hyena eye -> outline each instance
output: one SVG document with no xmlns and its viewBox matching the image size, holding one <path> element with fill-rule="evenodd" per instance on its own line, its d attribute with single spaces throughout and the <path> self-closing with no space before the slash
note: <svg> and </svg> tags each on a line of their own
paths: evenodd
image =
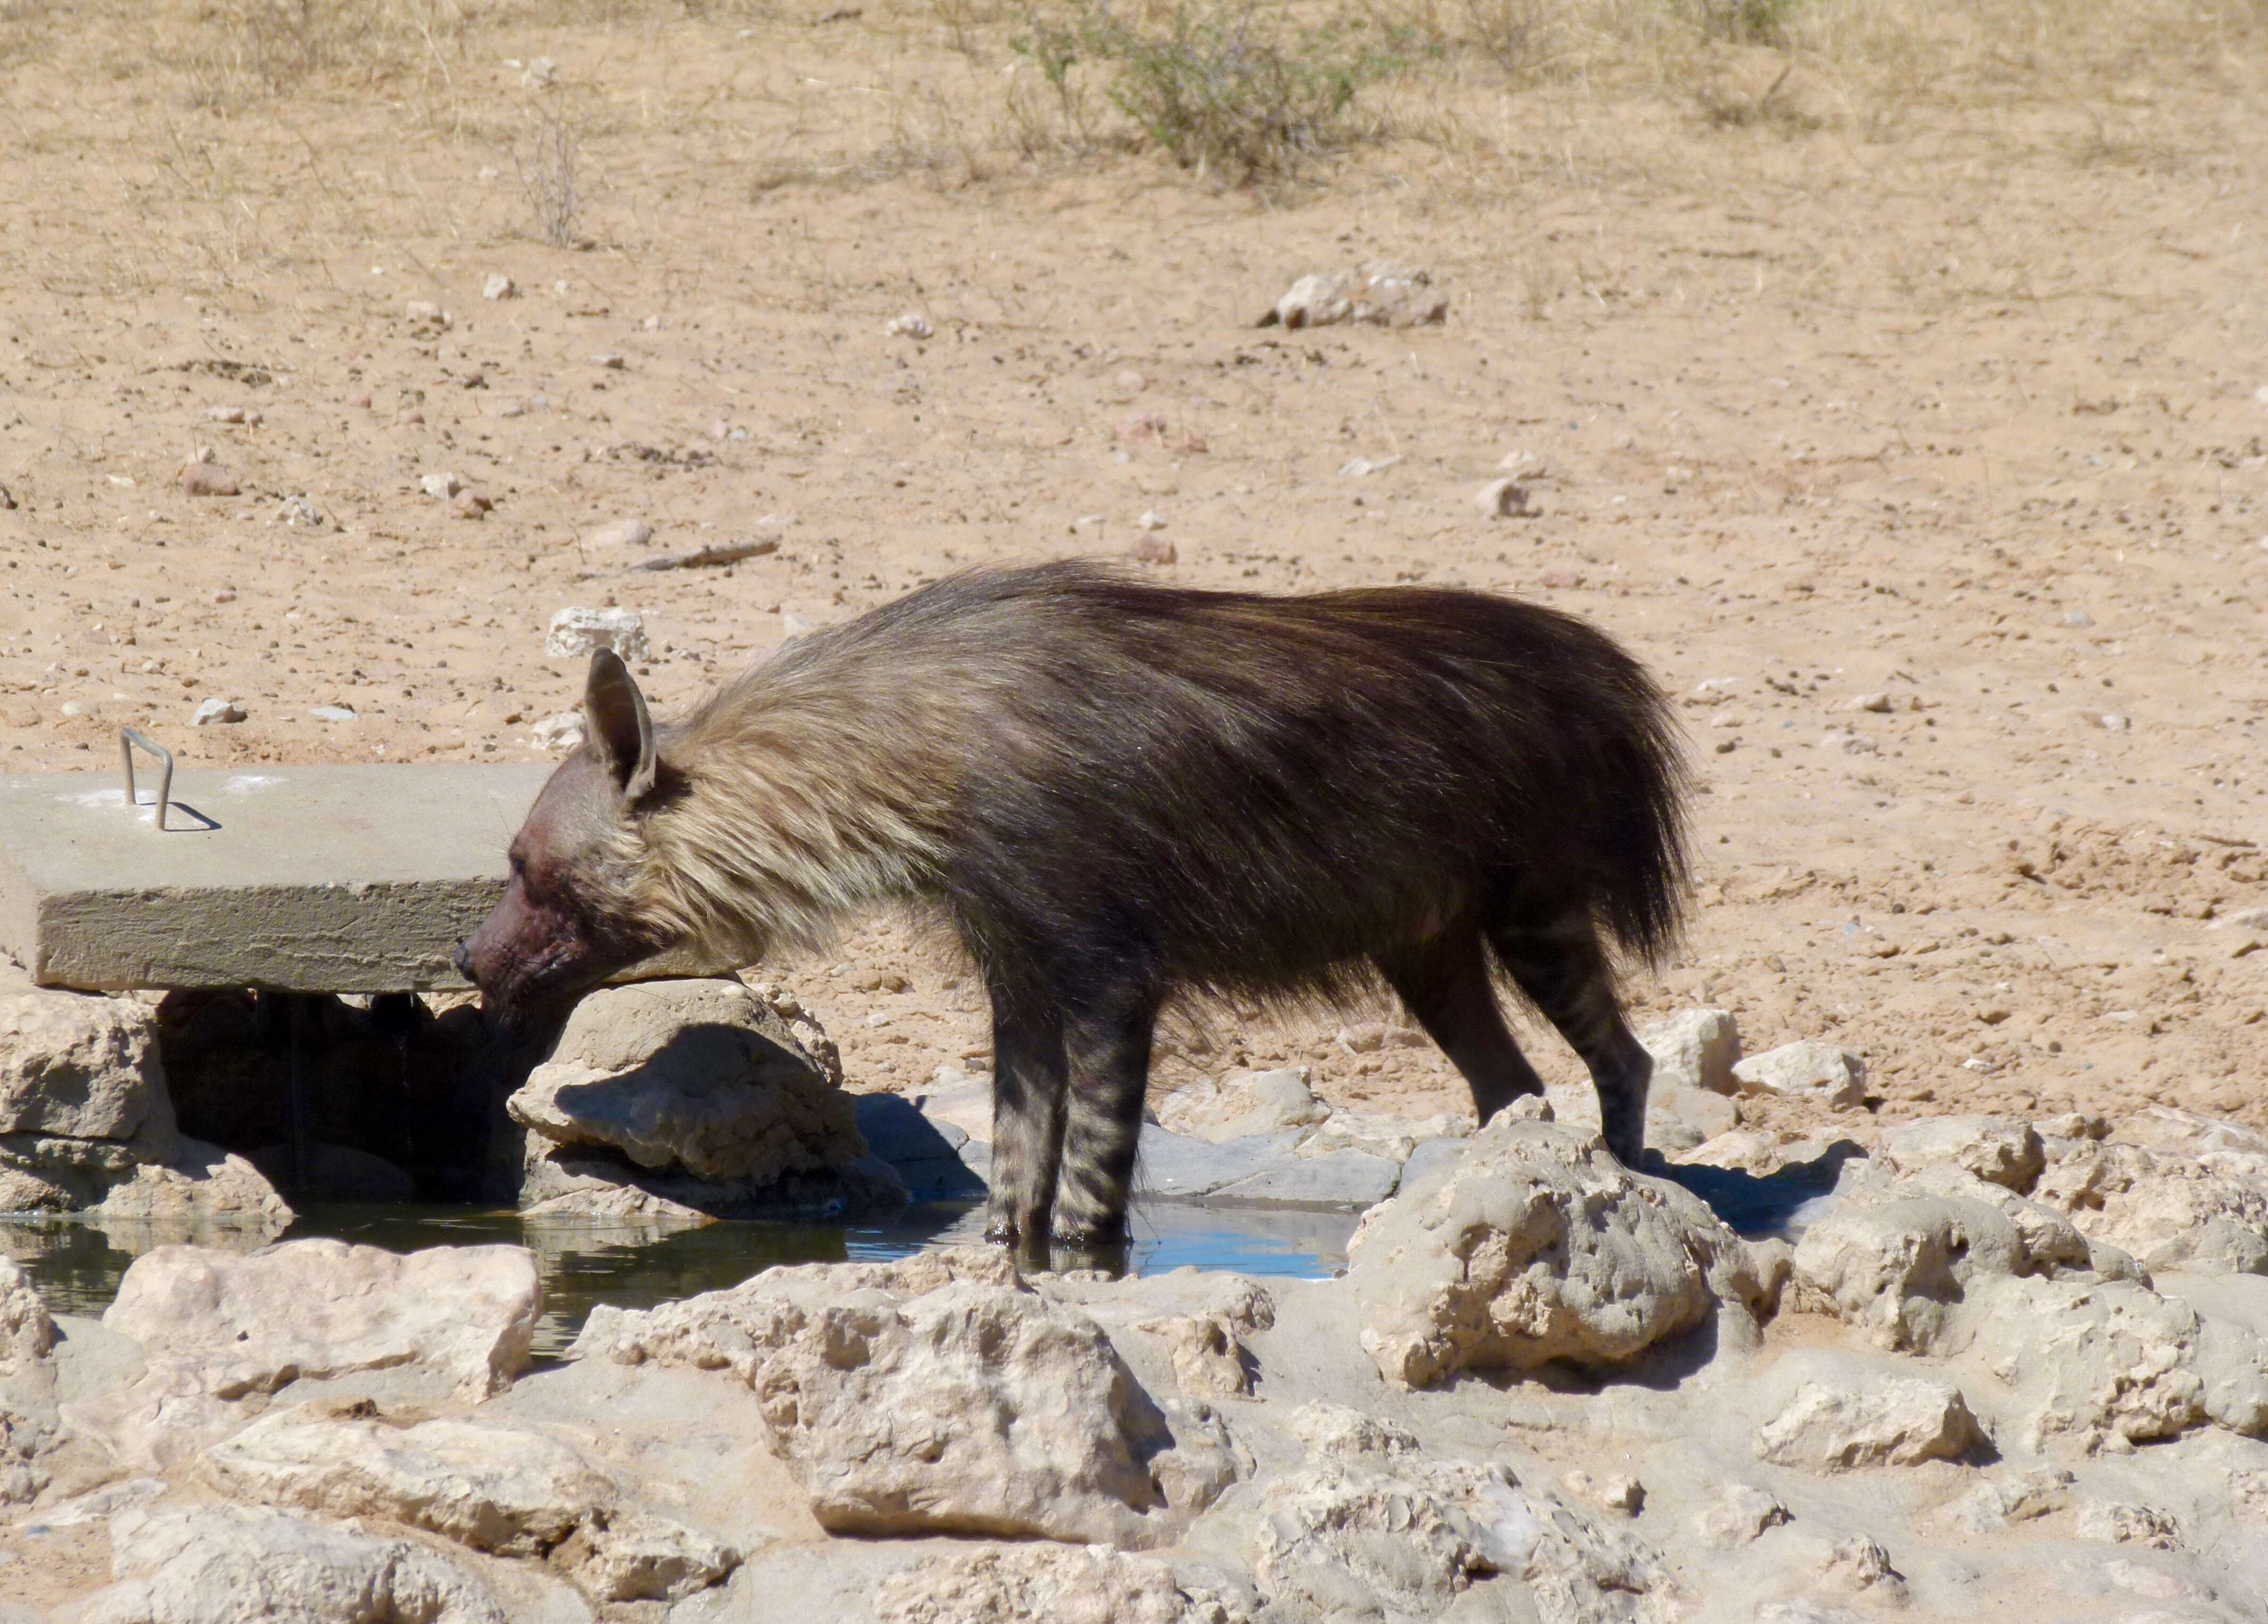
<svg viewBox="0 0 2268 1624">
<path fill-rule="evenodd" d="M 526 860 L 519 853 L 512 853 L 509 858 L 510 870 L 512 876 L 525 882 L 527 876 Z"/>
</svg>

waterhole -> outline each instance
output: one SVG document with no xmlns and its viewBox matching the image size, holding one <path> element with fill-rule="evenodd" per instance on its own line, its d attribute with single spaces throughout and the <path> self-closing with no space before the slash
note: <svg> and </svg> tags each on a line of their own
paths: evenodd
<svg viewBox="0 0 2268 1624">
<path fill-rule="evenodd" d="M 652 1228 L 534 1222 L 510 1210 L 436 1205 L 310 1205 L 282 1238 L 333 1237 L 403 1252 L 438 1245 L 520 1244 L 534 1251 L 544 1286 L 544 1310 L 533 1347 L 539 1362 L 562 1355 L 597 1303 L 637 1309 L 738 1284 L 764 1268 L 788 1264 L 894 1259 L 925 1249 L 980 1243 L 984 1216 L 979 1206 L 918 1206 L 892 1222 L 865 1227 L 782 1222 L 721 1222 L 659 1236 Z M 1340 1269 L 1359 1215 L 1340 1212 L 1217 1207 L 1160 1202 L 1137 1204 L 1129 1266 L 1145 1275 L 1187 1266 L 1263 1276 L 1324 1278 Z M 111 1303 L 134 1255 L 114 1244 L 104 1229 L 84 1218 L 24 1216 L 0 1221 L 0 1247 L 23 1265 L 51 1311 L 96 1317 Z"/>
</svg>

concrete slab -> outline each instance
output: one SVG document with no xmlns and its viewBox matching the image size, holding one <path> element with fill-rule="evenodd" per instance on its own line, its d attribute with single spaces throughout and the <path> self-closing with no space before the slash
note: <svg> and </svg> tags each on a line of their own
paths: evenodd
<svg viewBox="0 0 2268 1624">
<path fill-rule="evenodd" d="M 143 805 L 129 809 L 117 773 L 0 776 L 0 945 L 42 984 L 92 990 L 258 985 L 290 990 L 372 993 L 461 986 L 448 954 L 493 904 L 506 880 L 505 847 L 551 769 L 549 764 L 423 764 L 178 771 L 166 831 L 153 825 L 155 771 L 144 771 Z"/>
</svg>

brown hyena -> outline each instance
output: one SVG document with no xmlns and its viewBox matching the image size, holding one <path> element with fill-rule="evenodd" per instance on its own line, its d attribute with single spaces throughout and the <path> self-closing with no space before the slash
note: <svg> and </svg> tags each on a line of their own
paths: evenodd
<svg viewBox="0 0 2268 1624">
<path fill-rule="evenodd" d="M 1624 1020 L 1609 944 L 1650 961 L 1671 942 L 1684 889 L 1683 780 L 1674 720 L 1645 669 L 1604 635 L 1559 612 L 1476 592 L 1406 587 L 1280 598 L 1168 588 L 1071 563 L 965 572 L 789 646 L 660 727 L 619 659 L 595 654 L 585 694 L 586 743 L 549 781 L 513 845 L 507 896 L 458 953 L 460 968 L 504 1012 L 563 1001 L 667 944 L 696 941 L 747 963 L 784 946 L 811 949 L 847 913 L 885 904 L 917 904 L 949 926 L 988 987 L 996 1047 L 990 1232 L 1001 1239 L 1108 1245 L 1123 1236 L 1156 1020 L 1174 999 L 1345 1000 L 1384 982 L 1466 1077 L 1482 1118 L 1542 1084 L 1505 1027 L 1493 984 L 1499 971 L 1581 1055 L 1599 1091 L 1607 1144 L 1628 1164 L 1641 1157 L 1650 1059 Z"/>
</svg>

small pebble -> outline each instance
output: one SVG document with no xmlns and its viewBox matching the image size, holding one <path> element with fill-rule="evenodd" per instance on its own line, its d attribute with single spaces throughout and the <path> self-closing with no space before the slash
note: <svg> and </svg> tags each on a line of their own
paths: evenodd
<svg viewBox="0 0 2268 1624">
<path fill-rule="evenodd" d="M 477 492 L 468 491 L 459 494 L 451 504 L 457 517 L 479 520 L 490 510 L 493 505 L 490 498 Z"/>
<path fill-rule="evenodd" d="M 2094 623 L 2090 616 L 2082 610 L 2073 609 L 2066 613 L 2063 617 L 2063 624 L 2068 627 L 2081 628 L 2091 626 Z"/>
<path fill-rule="evenodd" d="M 1114 383 L 1118 391 L 1126 395 L 1138 394 L 1147 388 L 1148 380 L 1143 373 L 1132 369 L 1123 369 L 1115 375 Z"/>
<path fill-rule="evenodd" d="M 644 546 L 652 540 L 653 532 L 650 525 L 639 519 L 627 519 L 597 527 L 586 534 L 585 540 L 589 545 L 615 548 Z"/>
<path fill-rule="evenodd" d="M 216 698 L 210 698 L 199 704 L 191 716 L 191 726 L 200 727 L 217 724 L 232 724 L 245 721 L 247 712 L 234 701 Z"/>
<path fill-rule="evenodd" d="M 602 352 L 591 357 L 591 365 L 608 370 L 625 370 L 626 359 L 622 354 L 615 352 Z"/>
<path fill-rule="evenodd" d="M 1582 585 L 1582 577 L 1578 573 L 1562 569 L 1553 568 L 1544 570 L 1539 577 L 1540 584 L 1549 589 L 1561 590 L 1578 588 Z"/>
<path fill-rule="evenodd" d="M 234 602 L 238 595 L 232 588 L 222 588 L 215 591 L 212 595 L 212 602 L 217 604 L 224 604 Z"/>
<path fill-rule="evenodd" d="M 208 408 L 206 415 L 210 420 L 228 424 L 256 424 L 262 419 L 256 410 L 249 411 L 242 406 L 223 405 Z"/>
<path fill-rule="evenodd" d="M 489 415 L 500 418 L 515 418 L 524 415 L 525 407 L 518 398 L 504 397 L 494 402 L 490 409 Z"/>
<path fill-rule="evenodd" d="M 405 316 L 413 324 L 422 326 L 437 326 L 445 329 L 453 325 L 453 319 L 449 314 L 432 302 L 422 300 L 409 301 L 405 307 Z"/>
<path fill-rule="evenodd" d="M 1127 550 L 1127 556 L 1136 562 L 1157 565 L 1171 565 L 1176 562 L 1177 555 L 1174 543 L 1160 536 L 1146 534 L 1136 539 Z"/>
<path fill-rule="evenodd" d="M 349 397 L 346 402 L 350 408 L 360 410 L 369 410 L 373 404 L 372 396 L 367 393 L 360 393 Z"/>
<path fill-rule="evenodd" d="M 1154 510 L 1145 510 L 1136 521 L 1138 528 L 1145 532 L 1153 532 L 1164 528 L 1167 522 L 1163 516 Z"/>
<path fill-rule="evenodd" d="M 1486 515 L 1492 518 L 1521 517 L 1534 516 L 1527 490 L 1515 480 L 1506 477 L 1488 482 L 1475 494 L 1475 505 Z"/>
<path fill-rule="evenodd" d="M 339 705 L 324 705 L 313 707 L 308 714 L 313 718 L 325 721 L 338 722 L 353 721 L 358 720 L 357 712 L 350 706 Z"/>
<path fill-rule="evenodd" d="M 581 712 L 571 711 L 556 714 L 535 724 L 532 730 L 533 742 L 540 748 L 554 753 L 562 753 L 578 748 L 583 741 L 585 731 Z"/>
<path fill-rule="evenodd" d="M 419 483 L 421 490 L 428 496 L 436 499 L 447 499 L 457 496 L 465 487 L 455 473 L 444 471 L 421 476 Z"/>
<path fill-rule="evenodd" d="M 1878 713 L 1890 713 L 1893 709 L 1892 702 L 1886 693 L 1874 692 L 1861 695 L 1850 701 L 1846 708 L 1854 711 Z"/>
<path fill-rule="evenodd" d="M 60 713 L 66 718 L 75 718 L 90 714 L 93 708 L 90 704 L 78 701 L 68 701 L 60 707 Z"/>
<path fill-rule="evenodd" d="M 1164 419 L 1151 414 L 1137 413 L 1129 415 L 1119 422 L 1115 432 L 1116 438 L 1123 441 L 1136 443 L 1154 440 L 1165 432 L 1167 426 Z"/>
<path fill-rule="evenodd" d="M 886 328 L 886 336 L 910 337 L 918 340 L 929 339 L 934 332 L 932 324 L 925 316 L 917 312 L 908 312 L 892 320 Z"/>
<path fill-rule="evenodd" d="M 517 297 L 519 291 L 515 282 L 509 277 L 501 273 L 489 275 L 483 284 L 482 297 L 488 300 L 502 300 Z"/>
<path fill-rule="evenodd" d="M 216 463 L 206 461 L 194 461 L 183 465 L 177 476 L 183 492 L 192 496 L 233 496 L 239 493 L 239 487 L 233 475 Z"/>
</svg>

